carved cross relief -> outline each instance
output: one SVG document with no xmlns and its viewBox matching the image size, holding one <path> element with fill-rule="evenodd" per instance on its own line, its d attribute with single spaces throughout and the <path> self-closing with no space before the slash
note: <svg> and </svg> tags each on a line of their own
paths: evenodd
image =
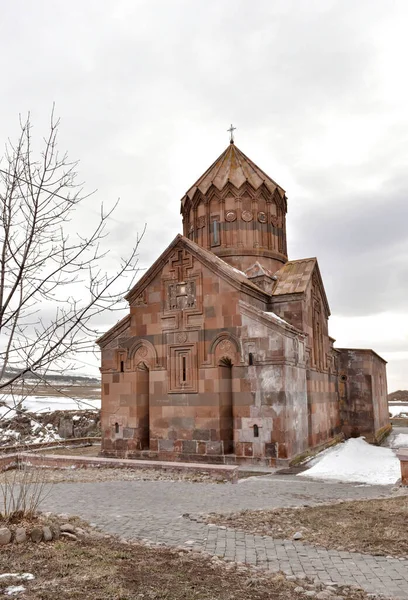
<svg viewBox="0 0 408 600">
<path fill-rule="evenodd" d="M 167 310 L 182 310 L 188 308 L 196 308 L 196 283 L 190 273 L 193 267 L 193 256 L 184 249 L 177 249 L 170 258 L 170 273 L 174 273 L 174 279 L 167 284 Z"/>
</svg>

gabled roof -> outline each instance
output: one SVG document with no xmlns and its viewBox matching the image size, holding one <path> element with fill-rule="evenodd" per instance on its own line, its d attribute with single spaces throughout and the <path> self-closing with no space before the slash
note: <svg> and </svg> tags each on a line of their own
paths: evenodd
<svg viewBox="0 0 408 600">
<path fill-rule="evenodd" d="M 275 273 L 277 279 L 277 283 L 273 291 L 274 296 L 286 294 L 302 293 L 305 292 L 317 262 L 317 258 L 308 258 L 310 259 L 305 259 L 289 261 Z"/>
<path fill-rule="evenodd" d="M 314 256 L 313 258 L 304 259 L 289 261 L 278 270 L 275 274 L 277 281 L 272 293 L 273 297 L 277 296 L 295 294 L 303 294 L 306 290 L 314 272 L 317 278 L 324 305 L 328 316 L 330 315 L 330 310 L 319 268 L 317 260 Z"/>
<path fill-rule="evenodd" d="M 247 278 L 245 274 L 227 263 L 210 251 L 203 248 L 194 242 L 179 234 L 175 238 L 167 248 L 143 276 L 128 293 L 124 298 L 130 303 L 142 292 L 162 268 L 169 259 L 175 247 L 179 245 L 188 249 L 191 253 L 194 256 L 208 268 L 214 272 L 228 280 L 233 286 L 243 290 L 250 295 L 254 296 L 266 302 L 270 299 L 270 296 Z"/>
<path fill-rule="evenodd" d="M 234 143 L 230 143 L 226 149 L 186 193 L 181 201 L 183 205 L 187 198 L 192 199 L 198 188 L 204 196 L 213 184 L 220 192 L 229 182 L 239 189 L 246 182 L 250 183 L 252 187 L 256 190 L 264 184 L 272 194 L 277 190 L 282 199 L 285 195 L 285 191 L 240 150 L 237 147 Z"/>
</svg>

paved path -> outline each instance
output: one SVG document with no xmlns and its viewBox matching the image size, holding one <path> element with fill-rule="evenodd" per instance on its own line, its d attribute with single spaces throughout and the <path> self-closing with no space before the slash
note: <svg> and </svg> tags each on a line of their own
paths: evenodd
<svg viewBox="0 0 408 600">
<path fill-rule="evenodd" d="M 171 546 L 178 545 L 204 550 L 212 555 L 265 567 L 273 571 L 281 570 L 288 574 L 302 574 L 325 581 L 360 585 L 370 592 L 408 600 L 408 561 L 396 559 L 323 549 L 297 542 L 279 540 L 197 522 L 194 517 L 204 513 L 308 505 L 339 499 L 357 499 L 389 496 L 389 486 L 368 486 L 308 481 L 291 476 L 253 477 L 235 485 L 229 484 L 197 484 L 185 482 L 157 481 L 113 481 L 101 483 L 75 483 L 53 484 L 51 493 L 43 504 L 43 510 L 75 514 L 95 523 L 104 531 L 132 539 L 143 539 Z"/>
</svg>

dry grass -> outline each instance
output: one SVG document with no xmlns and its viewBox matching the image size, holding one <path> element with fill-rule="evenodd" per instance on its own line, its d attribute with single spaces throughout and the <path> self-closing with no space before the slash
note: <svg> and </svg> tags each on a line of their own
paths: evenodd
<svg viewBox="0 0 408 600">
<path fill-rule="evenodd" d="M 38 544 L 34 550 L 33 545 L 9 546 L 0 549 L 0 573 L 8 572 L 33 573 L 34 580 L 21 582 L 27 590 L 17 596 L 25 600 L 56 600 L 128 600 L 248 600 L 291 600 L 298 595 L 294 593 L 295 583 L 289 582 L 281 575 L 270 575 L 263 573 L 238 569 L 234 566 L 220 565 L 201 555 L 164 549 L 152 549 L 137 545 L 125 545 L 111 539 L 90 539 L 79 542 L 60 541 L 50 544 Z M 355 600 L 368 598 L 363 592 L 354 590 L 341 590 L 342 596 L 347 600 Z M 16 585 L 15 579 L 0 579 L 0 585 L 3 590 L 9 585 Z"/>
<path fill-rule="evenodd" d="M 120 469 L 110 468 L 46 468 L 44 467 L 40 469 L 32 468 L 31 472 L 35 473 L 40 472 L 41 481 L 48 484 L 55 483 L 94 483 L 110 481 L 179 481 L 195 483 L 199 483 L 222 484 L 228 482 L 225 480 L 217 480 L 204 472 L 165 471 L 158 469 L 128 469 L 124 468 Z M 25 480 L 19 469 L 14 471 L 0 472 L 0 490 L 5 481 L 10 478 L 10 473 L 13 474 L 15 485 L 20 484 Z M 0 514 L 1 512 L 1 493 L 0 495 Z"/>
<path fill-rule="evenodd" d="M 246 511 L 230 515 L 222 515 L 212 514 L 208 516 L 207 522 L 281 539 L 291 539 L 295 532 L 300 531 L 303 536 L 302 541 L 332 549 L 350 550 L 377 555 L 390 555 L 400 557 L 408 557 L 408 495 L 402 495 L 389 499 L 354 501 L 333 504 L 291 509 L 287 508 L 274 510 Z"/>
</svg>

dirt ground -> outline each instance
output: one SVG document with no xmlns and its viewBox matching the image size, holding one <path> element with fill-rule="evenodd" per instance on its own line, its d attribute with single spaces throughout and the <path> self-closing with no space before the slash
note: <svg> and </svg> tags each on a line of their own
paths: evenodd
<svg viewBox="0 0 408 600">
<path fill-rule="evenodd" d="M 354 501 L 291 509 L 283 509 L 248 511 L 226 515 L 211 514 L 206 518 L 207 522 L 281 539 L 291 539 L 296 532 L 302 532 L 302 541 L 332 549 L 355 551 L 377 555 L 408 557 L 408 495 L 404 494 L 389 499 Z"/>
<path fill-rule="evenodd" d="M 60 446 L 50 448 L 47 450 L 47 454 L 63 455 L 74 456 L 84 456 L 97 457 L 101 450 L 101 444 L 94 444 L 92 445 L 75 447 L 71 446 L 59 447 Z"/>
<path fill-rule="evenodd" d="M 0 548 L 0 573 L 30 573 L 35 577 L 30 580 L 18 580 L 12 577 L 0 578 L 0 593 L 5 593 L 8 586 L 24 585 L 25 590 L 16 596 L 21 600 L 93 600 L 246 600 L 290 600 L 304 596 L 293 591 L 299 583 L 287 581 L 283 575 L 271 575 L 241 566 L 216 561 L 197 553 L 124 544 L 109 538 L 97 539 L 90 538 L 80 541 L 60 541 L 44 544 L 11 545 Z M 345 600 L 361 600 L 369 597 L 364 592 L 340 587 L 339 592 Z M 312 583 L 301 581 L 305 589 L 316 589 Z"/>
</svg>

